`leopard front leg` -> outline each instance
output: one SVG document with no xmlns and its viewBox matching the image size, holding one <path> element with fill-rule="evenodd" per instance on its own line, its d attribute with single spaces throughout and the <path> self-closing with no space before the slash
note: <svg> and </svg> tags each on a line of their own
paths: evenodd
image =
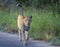
<svg viewBox="0 0 60 47">
<path fill-rule="evenodd" d="M 18 29 L 19 41 L 22 41 L 22 36 L 21 29 Z"/>
</svg>

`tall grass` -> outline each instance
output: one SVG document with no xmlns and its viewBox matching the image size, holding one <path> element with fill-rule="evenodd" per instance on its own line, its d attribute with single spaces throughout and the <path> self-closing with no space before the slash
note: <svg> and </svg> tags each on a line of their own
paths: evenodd
<svg viewBox="0 0 60 47">
<path fill-rule="evenodd" d="M 16 29 L 17 27 L 17 18 L 18 14 L 17 11 L 12 11 L 12 10 L 9 12 L 5 10 L 1 10 L 0 8 L 0 29 L 3 30 L 8 30 L 8 28 L 11 28 L 9 27 Z"/>
<path fill-rule="evenodd" d="M 53 38 L 55 34 L 54 33 L 55 28 L 58 28 L 56 29 L 60 31 L 59 29 L 60 25 L 60 23 L 59 25 L 60 21 L 59 23 L 60 19 L 59 18 L 55 18 L 53 15 L 53 13 L 54 12 L 43 9 L 39 9 L 29 8 L 30 7 L 24 9 L 24 15 L 27 16 L 28 16 L 32 15 L 33 17 L 30 30 L 29 34 L 30 32 L 30 37 L 34 38 L 35 39 L 40 39 L 49 40 Z M 3 12 L 0 8 L 0 30 L 9 30 L 10 28 L 14 29 L 18 29 L 17 26 L 17 18 L 20 12 L 15 10 L 10 10 L 10 12 L 3 10 Z"/>
</svg>

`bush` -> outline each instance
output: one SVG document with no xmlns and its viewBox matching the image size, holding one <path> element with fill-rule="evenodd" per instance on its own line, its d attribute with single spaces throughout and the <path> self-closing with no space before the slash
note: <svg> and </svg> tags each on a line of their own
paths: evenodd
<svg viewBox="0 0 60 47">
<path fill-rule="evenodd" d="M 60 38 L 56 37 L 54 37 L 51 41 L 52 46 L 53 45 L 60 46 Z"/>
</svg>

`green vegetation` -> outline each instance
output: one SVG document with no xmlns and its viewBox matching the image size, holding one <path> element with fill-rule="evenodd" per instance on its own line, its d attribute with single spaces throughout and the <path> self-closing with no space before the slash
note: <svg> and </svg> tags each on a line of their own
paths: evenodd
<svg viewBox="0 0 60 47">
<path fill-rule="evenodd" d="M 52 40 L 51 39 L 52 45 L 60 46 L 60 38 L 56 37 Z"/>
<path fill-rule="evenodd" d="M 0 30 L 2 30 L 6 31 L 10 28 L 17 29 L 17 18 L 18 14 L 17 11 L 12 12 L 14 11 L 10 11 L 10 14 L 8 11 L 4 10 L 1 10 L 0 8 Z"/>
<path fill-rule="evenodd" d="M 44 10 L 39 9 L 41 10 L 30 8 L 26 8 L 25 11 L 24 15 L 28 16 L 32 15 L 33 17 L 31 25 L 30 35 L 31 34 L 30 36 L 36 39 L 52 39 L 55 35 L 55 31 L 58 30 L 57 32 L 59 32 L 60 31 L 59 27 L 60 25 L 60 21 L 59 23 L 60 20 L 58 16 L 57 14 L 54 15 L 57 15 L 57 17 L 55 17 L 54 18 L 53 13 L 54 12 L 43 9 Z M 10 13 L 8 11 L 4 10 L 2 10 L 4 11 L 0 10 L 0 27 L 1 29 L 4 28 L 2 29 L 6 28 L 6 30 L 9 28 L 17 29 L 17 16 L 19 15 L 19 11 L 14 10 L 16 11 L 11 10 Z M 58 35 L 57 33 L 56 35 Z M 5 13 L 5 11 L 6 11 L 6 12 Z"/>
</svg>

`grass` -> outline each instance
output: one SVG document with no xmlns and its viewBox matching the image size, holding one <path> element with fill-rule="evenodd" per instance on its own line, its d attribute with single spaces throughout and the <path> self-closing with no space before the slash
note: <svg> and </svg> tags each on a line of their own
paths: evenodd
<svg viewBox="0 0 60 47">
<path fill-rule="evenodd" d="M 2 10 L 4 11 L 0 10 L 0 28 L 3 28 L 4 31 L 4 27 L 7 28 L 6 31 L 8 28 L 9 27 L 16 29 L 17 27 L 17 15 L 18 15 L 16 11 L 15 12 L 11 11 L 10 14 L 8 11 Z"/>
<path fill-rule="evenodd" d="M 42 9 L 37 10 L 39 9 L 27 8 L 25 8 L 24 13 L 24 15 L 28 16 L 32 15 L 33 17 L 30 30 L 29 34 L 30 32 L 30 37 L 34 38 L 35 39 L 40 39 L 38 40 L 42 39 L 47 40 L 51 40 L 54 36 L 54 31 L 55 29 L 54 28 L 60 29 L 57 27 L 60 27 L 60 22 L 58 21 L 60 21 L 59 17 L 55 17 L 54 18 L 53 13 L 54 12 L 43 9 L 41 10 Z M 10 13 L 8 11 L 4 10 L 2 11 L 0 8 L 0 30 L 9 30 L 10 28 L 15 29 L 17 29 L 17 18 L 20 12 L 16 10 L 11 10 Z M 59 16 L 57 14 L 54 15 Z M 59 31 L 60 31 L 60 30 L 59 29 Z"/>
<path fill-rule="evenodd" d="M 51 45 L 53 45 L 60 46 L 60 38 L 56 37 L 53 37 L 55 38 L 51 40 Z"/>
</svg>

